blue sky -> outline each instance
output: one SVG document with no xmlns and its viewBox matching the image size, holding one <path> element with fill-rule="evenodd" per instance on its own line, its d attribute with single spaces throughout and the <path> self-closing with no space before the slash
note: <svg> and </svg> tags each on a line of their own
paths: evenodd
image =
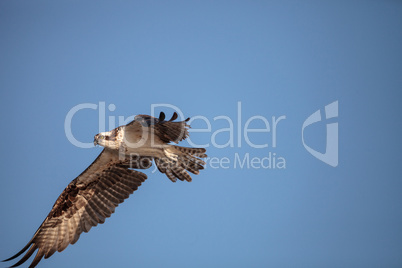
<svg viewBox="0 0 402 268">
<path fill-rule="evenodd" d="M 71 130 L 77 141 L 91 143 L 102 122 L 108 130 L 115 126 L 112 121 L 138 114 L 164 111 L 169 116 L 174 105 L 186 116 L 202 118 L 192 121 L 191 143 L 208 145 L 208 167 L 190 183 L 182 182 L 172 183 L 162 174 L 147 169 L 148 180 L 105 222 L 82 236 L 76 244 L 40 263 L 40 267 L 368 267 L 399 267 L 402 263 L 402 183 L 400 167 L 401 106 L 402 68 L 402 3 L 395 1 L 352 1 L 344 2 L 288 1 L 83 1 L 1 1 L 0 6 L 0 63 L 1 163 L 0 212 L 0 259 L 8 258 L 23 247 L 43 220 L 61 191 L 95 159 L 102 148 L 80 148 L 70 142 L 66 135 L 65 120 L 70 110 L 79 105 L 97 107 L 79 110 L 72 119 Z M 304 129 L 305 144 L 324 154 L 326 143 L 326 124 L 338 123 L 338 165 L 333 167 L 317 159 L 305 149 L 301 138 L 303 122 L 317 110 L 321 110 L 322 120 Z M 274 155 L 286 161 L 283 169 L 251 164 L 251 160 L 265 162 Z M 323 107 L 338 100 L 338 117 L 326 119 Z M 266 129 L 264 118 L 269 124 L 270 132 L 244 132 L 245 124 L 250 119 L 248 129 Z M 276 125 L 276 147 L 273 140 L 272 118 L 286 117 Z M 269 145 L 258 149 L 246 142 L 246 138 L 255 145 Z M 239 161 L 246 161 L 242 168 Z"/>
</svg>

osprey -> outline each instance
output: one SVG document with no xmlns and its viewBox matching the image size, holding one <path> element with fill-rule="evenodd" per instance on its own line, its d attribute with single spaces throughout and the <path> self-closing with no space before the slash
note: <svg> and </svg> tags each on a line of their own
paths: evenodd
<svg viewBox="0 0 402 268">
<path fill-rule="evenodd" d="M 145 169 L 151 167 L 151 161 L 154 160 L 160 172 L 165 174 L 171 181 L 176 182 L 177 179 L 190 182 L 191 178 L 187 171 L 197 175 L 206 163 L 200 159 L 206 157 L 205 148 L 190 148 L 168 144 L 172 142 L 178 143 L 188 137 L 188 118 L 183 121 L 174 121 L 178 117 L 175 112 L 170 120 L 165 121 L 165 114 L 161 112 L 159 118 L 146 115 L 137 115 L 133 121 L 126 125 L 118 127 L 110 131 L 97 134 L 94 138 L 94 144 L 105 148 L 90 166 L 69 184 L 57 199 L 50 212 L 26 246 L 18 253 L 5 261 L 14 259 L 27 251 L 25 255 L 13 267 L 21 265 L 37 250 L 36 255 L 29 267 L 35 267 L 43 257 L 48 258 L 57 251 L 61 252 L 70 244 L 76 243 L 82 232 L 87 232 L 94 226 L 104 223 L 105 219 L 111 216 L 117 206 L 121 203 L 148 178 L 145 174 L 133 169 Z"/>
</svg>

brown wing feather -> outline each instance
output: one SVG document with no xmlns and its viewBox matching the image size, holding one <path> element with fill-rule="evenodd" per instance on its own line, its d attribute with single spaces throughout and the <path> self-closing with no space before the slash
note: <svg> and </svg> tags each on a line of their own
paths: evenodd
<svg viewBox="0 0 402 268">
<path fill-rule="evenodd" d="M 43 257 L 48 258 L 57 251 L 61 252 L 70 244 L 74 244 L 79 238 L 81 232 L 87 232 L 94 226 L 105 221 L 114 212 L 115 208 L 127 198 L 146 180 L 147 176 L 143 173 L 129 169 L 127 163 L 121 163 L 117 161 L 115 157 L 111 157 L 111 153 L 104 150 L 91 166 L 79 176 L 71 182 L 58 198 L 55 203 L 49 214 L 28 243 L 20 252 L 5 261 L 11 260 L 19 256 L 28 250 L 21 260 L 11 267 L 19 266 L 23 263 L 38 249 L 35 258 L 29 267 L 35 267 Z"/>
<path fill-rule="evenodd" d="M 137 115 L 134 120 L 127 125 L 128 129 L 137 129 L 144 128 L 143 131 L 151 131 L 163 141 L 163 142 L 168 143 L 173 142 L 177 143 L 187 138 L 189 134 L 188 131 L 189 125 L 185 122 L 189 122 L 189 118 L 183 121 L 179 121 L 175 122 L 174 121 L 178 117 L 177 112 L 173 114 L 170 120 L 166 121 L 165 118 L 165 114 L 161 111 L 159 118 L 157 118 L 147 115 Z"/>
</svg>

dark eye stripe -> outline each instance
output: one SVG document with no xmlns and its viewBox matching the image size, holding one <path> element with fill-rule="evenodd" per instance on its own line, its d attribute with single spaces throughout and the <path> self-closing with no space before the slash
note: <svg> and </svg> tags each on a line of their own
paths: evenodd
<svg viewBox="0 0 402 268">
<path fill-rule="evenodd" d="M 111 139 L 115 139 L 117 136 L 118 132 L 120 128 L 115 128 L 117 129 L 112 130 L 109 137 L 108 135 L 106 138 L 107 140 Z"/>
</svg>

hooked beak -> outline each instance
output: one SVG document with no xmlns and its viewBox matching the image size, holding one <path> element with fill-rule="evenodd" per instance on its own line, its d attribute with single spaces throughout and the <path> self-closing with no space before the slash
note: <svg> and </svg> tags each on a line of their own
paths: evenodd
<svg viewBox="0 0 402 268">
<path fill-rule="evenodd" d="M 93 140 L 94 146 L 96 146 L 98 145 L 98 136 L 97 134 L 94 138 L 94 142 Z"/>
</svg>

